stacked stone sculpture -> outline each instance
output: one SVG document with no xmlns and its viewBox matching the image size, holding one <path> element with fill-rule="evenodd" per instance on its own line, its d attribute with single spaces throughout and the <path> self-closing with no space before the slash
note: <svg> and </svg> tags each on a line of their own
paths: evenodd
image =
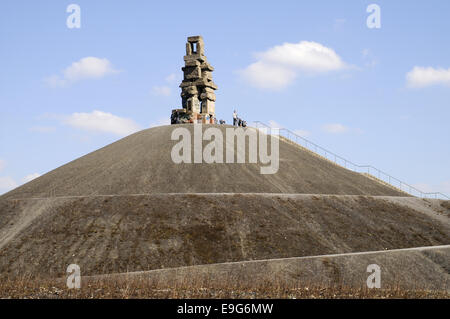
<svg viewBox="0 0 450 319">
<path fill-rule="evenodd" d="M 185 65 L 182 69 L 184 76 L 183 80 L 180 85 L 182 102 L 182 109 L 176 109 L 172 111 L 172 124 L 183 123 L 215 123 L 215 103 L 216 99 L 215 92 L 217 85 L 213 82 L 212 73 L 214 69 L 208 62 L 204 53 L 204 44 L 202 36 L 192 36 L 187 38 L 186 49 L 186 54 L 184 57 Z"/>
</svg>

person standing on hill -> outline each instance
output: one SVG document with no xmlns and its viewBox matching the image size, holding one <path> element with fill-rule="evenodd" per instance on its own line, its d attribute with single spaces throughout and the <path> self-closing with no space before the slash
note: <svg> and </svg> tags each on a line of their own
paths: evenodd
<svg viewBox="0 0 450 319">
<path fill-rule="evenodd" d="M 233 126 L 236 126 L 237 122 L 237 114 L 236 110 L 234 110 L 233 115 Z"/>
</svg>

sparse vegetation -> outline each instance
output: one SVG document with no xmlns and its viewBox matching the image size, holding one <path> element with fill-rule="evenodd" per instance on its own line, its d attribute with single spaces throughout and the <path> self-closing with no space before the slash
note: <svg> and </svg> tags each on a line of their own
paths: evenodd
<svg viewBox="0 0 450 319">
<path fill-rule="evenodd" d="M 230 278 L 225 278 L 220 281 L 206 279 L 202 277 L 192 277 L 183 281 L 163 281 L 135 276 L 130 278 L 103 277 L 102 279 L 82 279 L 82 289 L 68 289 L 63 279 L 34 279 L 25 276 L 20 278 L 0 280 L 0 298 L 20 298 L 43 299 L 66 298 L 81 298 L 85 299 L 98 298 L 204 298 L 231 298 L 235 299 L 272 298 L 292 299 L 309 298 L 424 298 L 450 298 L 450 294 L 445 291 L 437 291 L 422 289 L 407 290 L 395 287 L 381 289 L 355 288 L 344 286 L 311 285 L 298 282 L 274 281 L 264 281 L 251 284 Z"/>
</svg>

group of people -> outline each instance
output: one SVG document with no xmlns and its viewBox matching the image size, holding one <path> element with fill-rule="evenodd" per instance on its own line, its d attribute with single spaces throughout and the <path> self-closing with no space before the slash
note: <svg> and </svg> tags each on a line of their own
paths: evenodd
<svg viewBox="0 0 450 319">
<path fill-rule="evenodd" d="M 237 116 L 237 114 L 236 110 L 234 110 L 233 115 L 233 126 L 244 127 L 248 126 L 247 125 L 246 121 L 243 120 Z"/>
<path fill-rule="evenodd" d="M 175 124 L 192 123 L 192 120 L 189 114 L 188 114 L 182 110 L 174 110 L 171 115 L 171 124 Z M 247 126 L 247 122 L 238 117 L 237 112 L 238 111 L 234 110 L 233 115 L 233 126 L 241 127 L 245 127 Z M 219 120 L 219 121 L 214 117 L 212 117 L 212 121 L 209 123 L 220 124 L 225 124 L 227 123 L 223 120 Z M 210 121 L 210 119 L 208 116 L 207 120 Z"/>
</svg>

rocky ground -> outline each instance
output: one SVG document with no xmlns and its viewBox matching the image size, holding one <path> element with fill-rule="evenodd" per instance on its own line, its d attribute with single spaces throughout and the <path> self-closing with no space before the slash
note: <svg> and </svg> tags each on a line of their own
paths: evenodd
<svg viewBox="0 0 450 319">
<path fill-rule="evenodd" d="M 307 256 L 428 246 L 445 245 L 450 243 L 450 227 L 446 202 L 405 198 L 406 204 L 402 204 L 397 197 L 255 194 L 157 194 L 136 196 L 104 196 L 58 199 L 0 201 L 0 210 L 2 214 L 0 233 L 0 274 L 10 276 L 27 274 L 56 277 L 64 276 L 67 265 L 74 263 L 80 265 L 84 275 L 106 274 L 228 262 Z M 415 201 L 416 210 L 411 208 L 411 200 Z"/>
<path fill-rule="evenodd" d="M 251 286 L 227 280 L 217 281 L 197 281 L 194 277 L 187 283 L 179 283 L 175 285 L 147 280 L 134 280 L 120 281 L 108 279 L 83 282 L 80 289 L 68 289 L 65 283 L 61 280 L 45 280 L 25 278 L 0 281 L 0 298 L 48 299 L 69 298 L 95 299 L 102 298 L 118 298 L 122 299 L 135 298 L 186 298 L 207 299 L 214 298 L 249 299 L 274 298 L 291 299 L 310 298 L 314 299 L 327 298 L 350 298 L 354 299 L 367 298 L 450 298 L 450 294 L 446 291 L 441 291 L 422 289 L 407 290 L 396 287 L 377 289 L 369 289 L 365 287 L 328 286 L 310 285 L 306 286 L 297 282 L 291 282 L 288 286 L 284 283 L 262 283 Z"/>
</svg>

